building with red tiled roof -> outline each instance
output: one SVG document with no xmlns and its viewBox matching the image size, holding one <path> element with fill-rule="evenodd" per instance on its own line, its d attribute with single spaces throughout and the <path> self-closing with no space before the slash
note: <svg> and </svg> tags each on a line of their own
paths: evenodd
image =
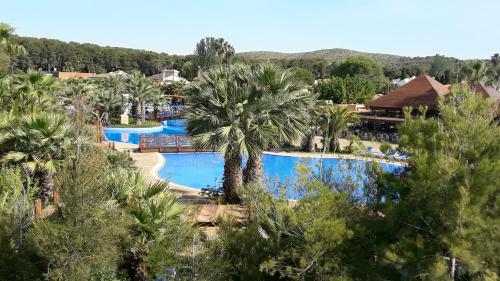
<svg viewBox="0 0 500 281">
<path fill-rule="evenodd" d="M 91 73 L 70 72 L 64 72 L 58 71 L 52 73 L 53 76 L 61 79 L 78 78 L 88 78 L 94 75 Z"/>
<path fill-rule="evenodd" d="M 489 86 L 487 86 L 483 84 L 477 83 L 475 86 L 475 92 L 484 98 L 490 98 L 500 101 L 500 92 L 497 91 L 493 88 Z"/>
<path fill-rule="evenodd" d="M 385 95 L 378 98 L 368 103 L 367 106 L 373 110 L 395 110 L 401 112 L 406 107 L 410 107 L 417 109 L 422 106 L 427 106 L 429 110 L 437 110 L 437 103 L 438 97 L 447 95 L 450 91 L 449 87 L 440 83 L 429 76 L 425 74 L 419 76 L 406 84 Z"/>
</svg>

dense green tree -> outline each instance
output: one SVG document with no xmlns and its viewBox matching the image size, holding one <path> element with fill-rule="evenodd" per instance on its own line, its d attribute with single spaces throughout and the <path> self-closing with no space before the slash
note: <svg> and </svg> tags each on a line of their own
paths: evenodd
<svg viewBox="0 0 500 281">
<path fill-rule="evenodd" d="M 194 61 L 196 66 L 201 68 L 202 70 L 206 70 L 212 66 L 218 63 L 218 64 L 227 63 L 235 53 L 234 47 L 227 42 L 222 38 L 207 37 L 200 40 L 197 44 L 194 53 Z"/>
<path fill-rule="evenodd" d="M 445 57 L 438 54 L 437 53 L 434 57 L 430 66 L 429 73 L 432 76 L 437 80 L 444 84 L 448 84 L 450 79 L 449 74 L 449 72 L 451 68 L 449 62 Z"/>
<path fill-rule="evenodd" d="M 334 77 L 339 77 L 344 78 L 348 77 L 363 76 L 367 78 L 377 82 L 385 80 L 382 64 L 369 57 L 356 55 L 355 56 L 351 56 L 344 60 L 334 65 L 333 68 L 332 73 Z"/>
<path fill-rule="evenodd" d="M 110 170 L 106 169 L 105 158 L 101 152 L 97 150 L 83 154 L 78 162 L 70 163 L 57 175 L 57 183 L 61 191 L 61 205 L 55 207 L 55 213 L 33 225 L 32 238 L 39 255 L 45 260 L 47 265 L 44 276 L 48 280 L 79 280 L 83 278 L 89 280 L 109 280 L 116 277 L 122 256 L 122 243 L 128 235 L 128 230 L 131 220 L 118 207 L 117 202 L 112 200 L 111 195 L 109 175 Z"/>
<path fill-rule="evenodd" d="M 25 47 L 27 54 L 13 58 L 13 63 L 14 69 L 26 71 L 28 69 L 44 70 L 75 71 L 80 72 L 101 73 L 122 70 L 126 72 L 131 72 L 135 70 L 139 70 L 148 76 L 158 73 L 161 69 L 170 68 L 181 70 L 183 64 L 190 60 L 190 58 L 162 53 L 127 48 L 109 47 L 104 47 L 92 44 L 82 44 L 74 42 L 65 42 L 53 39 L 21 37 L 13 37 L 12 42 Z"/>
<path fill-rule="evenodd" d="M 40 276 L 44 269 L 44 265 L 41 259 L 37 256 L 36 251 L 29 238 L 29 231 L 33 217 L 33 201 L 35 198 L 37 190 L 35 185 L 27 184 L 25 173 L 18 167 L 4 167 L 0 168 L 0 249 L 0 280 L 37 280 Z"/>
<path fill-rule="evenodd" d="M 399 149 L 409 152 L 412 156 L 408 173 L 399 178 L 385 182 L 386 206 L 383 210 L 387 217 L 387 234 L 390 242 L 386 248 L 385 259 L 398 268 L 400 279 L 435 280 L 496 280 L 498 276 L 499 261 L 498 257 L 499 245 L 496 241 L 500 239 L 496 225 L 499 215 L 498 202 L 499 188 L 496 176 L 500 171 L 500 147 L 498 141 L 500 129 L 494 119 L 496 115 L 496 106 L 493 101 L 483 99 L 474 94 L 466 84 L 453 89 L 451 94 L 440 102 L 441 119 L 423 117 L 414 120 L 410 118 L 401 126 Z"/>
<path fill-rule="evenodd" d="M 306 69 L 298 67 L 292 67 L 292 69 L 295 73 L 296 79 L 300 79 L 298 80 L 308 85 L 313 85 L 315 80 L 315 75 L 310 71 Z"/>
<path fill-rule="evenodd" d="M 348 77 L 344 78 L 334 77 L 329 80 L 325 80 L 320 82 L 314 86 L 314 92 L 318 94 L 318 99 L 331 100 L 336 104 L 349 103 L 365 103 L 371 100 L 376 93 L 376 87 L 375 83 L 368 79 L 361 76 L 357 76 L 355 77 Z"/>
<path fill-rule="evenodd" d="M 4 23 L 0 23 L 0 77 L 6 75 L 11 69 L 10 65 L 11 63 L 11 57 L 13 56 L 26 54 L 26 51 L 22 45 L 15 44 L 12 39 L 14 32 L 14 28 Z"/>
</svg>

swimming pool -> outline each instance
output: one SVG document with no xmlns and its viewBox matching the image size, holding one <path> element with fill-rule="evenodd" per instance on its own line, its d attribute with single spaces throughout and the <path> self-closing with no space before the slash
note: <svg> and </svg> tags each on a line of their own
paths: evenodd
<svg viewBox="0 0 500 281">
<path fill-rule="evenodd" d="M 131 143 L 134 144 L 139 144 L 139 135 L 144 134 L 186 134 L 185 127 L 185 120 L 168 120 L 164 121 L 162 125 L 157 127 L 147 128 L 104 128 L 104 132 L 107 140 L 110 141 Z"/>
<path fill-rule="evenodd" d="M 174 183 L 197 189 L 208 187 L 220 187 L 223 173 L 224 160 L 219 153 L 166 153 L 162 154 L 165 161 L 163 167 L 157 172 L 161 178 L 169 180 Z M 263 157 L 264 171 L 264 176 L 268 185 L 283 185 L 295 182 L 296 178 L 296 166 L 300 163 L 310 167 L 314 173 L 319 170 L 318 165 L 320 159 L 315 157 L 301 157 L 280 155 L 269 153 L 265 153 Z M 323 171 L 330 171 L 334 180 L 338 181 L 347 175 L 361 186 L 366 176 L 365 172 L 367 162 L 360 160 L 341 159 L 329 157 L 323 159 Z M 381 168 L 387 172 L 396 173 L 402 171 L 403 166 L 395 164 L 380 163 Z M 295 191 L 287 189 L 287 198 L 297 198 Z"/>
</svg>

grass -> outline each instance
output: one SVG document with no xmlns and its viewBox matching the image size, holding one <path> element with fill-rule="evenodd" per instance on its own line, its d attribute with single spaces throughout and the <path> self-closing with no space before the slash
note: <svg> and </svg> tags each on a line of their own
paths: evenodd
<svg viewBox="0 0 500 281">
<path fill-rule="evenodd" d="M 160 126 L 161 124 L 155 121 L 146 120 L 146 121 L 139 125 L 133 124 L 113 124 L 108 127 L 112 128 L 147 128 Z"/>
</svg>

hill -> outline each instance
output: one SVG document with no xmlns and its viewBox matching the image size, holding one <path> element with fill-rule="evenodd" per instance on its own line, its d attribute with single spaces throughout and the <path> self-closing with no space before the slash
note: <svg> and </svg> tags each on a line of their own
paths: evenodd
<svg viewBox="0 0 500 281">
<path fill-rule="evenodd" d="M 246 59 L 263 60 L 286 60 L 309 59 L 323 59 L 330 63 L 336 62 L 344 59 L 352 55 L 363 55 L 371 57 L 388 67 L 402 67 L 414 64 L 420 64 L 424 66 L 429 66 L 433 58 L 432 56 L 422 57 L 411 57 L 388 54 L 362 52 L 353 50 L 337 48 L 325 49 L 307 52 L 291 53 L 285 53 L 264 51 L 246 52 L 238 53 L 238 55 Z M 458 59 L 450 57 L 446 57 L 451 61 L 456 62 Z"/>
</svg>

